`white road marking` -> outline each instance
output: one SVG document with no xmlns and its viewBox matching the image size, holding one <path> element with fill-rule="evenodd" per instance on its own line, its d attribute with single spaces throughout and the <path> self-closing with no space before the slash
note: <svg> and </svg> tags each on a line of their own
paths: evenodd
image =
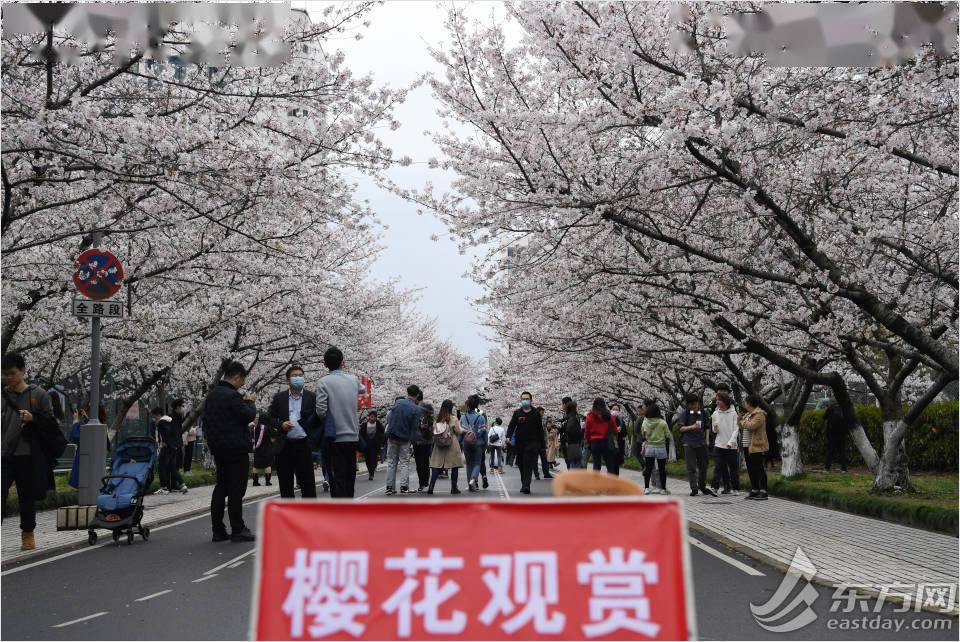
<svg viewBox="0 0 960 642">
<path fill-rule="evenodd" d="M 141 602 L 149 600 L 153 598 L 161 596 L 172 592 L 172 589 L 169 589 L 162 591 L 133 600 L 136 602 Z"/>
<path fill-rule="evenodd" d="M 689 541 L 691 545 L 725 562 L 747 574 L 753 576 L 765 576 L 764 573 L 752 567 L 709 546 L 703 542 L 692 537 L 688 537 Z"/>
<path fill-rule="evenodd" d="M 382 486 L 377 488 L 355 499 L 355 501 L 360 501 L 380 492 L 385 491 L 386 486 Z"/>
<path fill-rule="evenodd" d="M 199 583 L 207 580 L 212 579 L 218 576 L 219 575 L 215 573 L 210 575 L 209 575 L 196 579 L 191 582 L 195 583 Z"/>
<path fill-rule="evenodd" d="M 87 616 L 55 625 L 50 628 L 60 628 L 85 621 L 93 619 L 107 614 L 109 612 L 99 612 Z"/>
<path fill-rule="evenodd" d="M 231 566 L 231 565 L 256 552 L 256 548 L 253 548 L 227 561 L 203 573 L 203 575 L 211 575 L 223 569 Z"/>
<path fill-rule="evenodd" d="M 512 500 L 509 491 L 508 491 L 502 474 L 498 474 L 497 477 L 500 486 L 501 492 L 501 497 L 505 497 L 506 500 Z"/>
<path fill-rule="evenodd" d="M 243 564 L 245 560 L 241 560 L 231 565 L 227 568 L 235 568 Z"/>
<path fill-rule="evenodd" d="M 104 546 L 114 546 L 115 544 L 110 540 L 106 540 L 101 544 L 80 548 L 34 562 L 15 567 L 7 570 L 0 573 L 0 577 L 6 576 L 60 560 L 69 557 L 94 550 Z M 209 512 L 207 511 L 185 519 L 155 527 L 151 526 L 151 534 L 168 528 L 172 528 L 195 520 L 204 518 L 209 519 Z M 275 495 L 269 495 L 246 503 L 243 505 L 250 505 L 258 503 L 274 498 Z"/>
</svg>

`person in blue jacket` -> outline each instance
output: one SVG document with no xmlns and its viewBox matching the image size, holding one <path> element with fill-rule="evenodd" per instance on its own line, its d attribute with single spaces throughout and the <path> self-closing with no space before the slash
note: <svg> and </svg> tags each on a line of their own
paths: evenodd
<svg viewBox="0 0 960 642">
<path fill-rule="evenodd" d="M 81 426 L 88 422 L 88 414 L 87 410 L 89 403 L 83 408 L 74 410 L 72 416 L 73 420 L 68 438 L 68 442 L 76 445 L 73 463 L 68 480 L 68 483 L 72 488 L 79 489 L 79 454 L 80 434 Z M 99 411 L 99 419 L 100 423 L 105 425 L 107 421 L 106 408 L 101 404 Z M 108 437 L 106 449 L 109 454 L 111 449 Z"/>
</svg>

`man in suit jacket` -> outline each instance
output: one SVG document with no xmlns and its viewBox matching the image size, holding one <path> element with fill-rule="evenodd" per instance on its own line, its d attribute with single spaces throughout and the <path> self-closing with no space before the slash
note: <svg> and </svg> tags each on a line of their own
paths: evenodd
<svg viewBox="0 0 960 642">
<path fill-rule="evenodd" d="M 272 399 L 265 422 L 269 428 L 275 447 L 275 464 L 281 498 L 294 498 L 294 476 L 304 498 L 315 498 L 317 493 L 311 452 L 314 440 L 311 435 L 316 409 L 316 394 L 304 389 L 305 383 L 304 370 L 298 366 L 292 366 L 285 372 L 289 388 L 276 394 Z"/>
</svg>

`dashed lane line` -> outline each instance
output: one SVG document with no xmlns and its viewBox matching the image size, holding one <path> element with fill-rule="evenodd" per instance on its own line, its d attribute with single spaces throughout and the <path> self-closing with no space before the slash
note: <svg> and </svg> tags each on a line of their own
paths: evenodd
<svg viewBox="0 0 960 642">
<path fill-rule="evenodd" d="M 219 565 L 203 573 L 203 575 L 212 575 L 225 568 L 229 567 L 244 558 L 256 552 L 256 548 L 255 547 Z"/>
<path fill-rule="evenodd" d="M 208 580 L 212 579 L 218 576 L 218 574 L 214 573 L 215 574 L 208 575 L 191 581 L 194 583 L 199 583 Z"/>
<path fill-rule="evenodd" d="M 136 602 L 143 602 L 172 592 L 172 589 L 169 589 L 161 591 L 133 600 Z"/>
<path fill-rule="evenodd" d="M 99 612 L 93 614 L 58 624 L 52 626 L 51 628 L 61 628 L 75 624 L 93 619 L 107 614 L 109 612 Z"/>
</svg>

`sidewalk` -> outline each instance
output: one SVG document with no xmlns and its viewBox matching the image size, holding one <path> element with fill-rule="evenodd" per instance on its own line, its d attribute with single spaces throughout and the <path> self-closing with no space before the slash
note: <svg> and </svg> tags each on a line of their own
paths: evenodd
<svg viewBox="0 0 960 642">
<path fill-rule="evenodd" d="M 922 587 L 953 587 L 955 597 L 948 611 L 957 614 L 957 587 L 960 556 L 956 537 L 770 496 L 769 501 L 746 501 L 743 496 L 691 496 L 687 481 L 668 477 L 667 485 L 671 494 L 684 499 L 691 530 L 700 530 L 734 548 L 781 569 L 788 568 L 797 548 L 801 548 L 817 569 L 814 581 L 832 587 L 845 584 L 862 593 L 877 595 L 882 587 L 892 585 L 887 596 L 898 602 L 908 600 L 921 591 L 921 604 L 928 594 Z M 623 469 L 622 475 L 643 484 L 641 472 Z"/>
</svg>

